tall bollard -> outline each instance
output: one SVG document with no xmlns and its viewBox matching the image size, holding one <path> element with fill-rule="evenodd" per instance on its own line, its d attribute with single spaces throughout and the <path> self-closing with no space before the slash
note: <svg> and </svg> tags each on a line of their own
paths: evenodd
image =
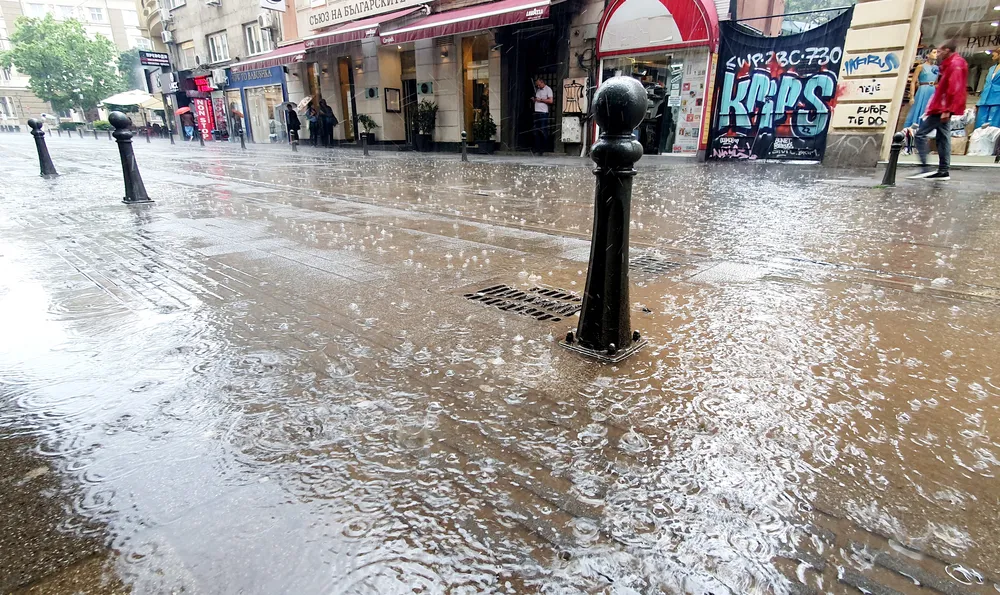
<svg viewBox="0 0 1000 595">
<path fill-rule="evenodd" d="M 632 179 L 636 173 L 632 166 L 643 155 L 643 147 L 632 137 L 632 132 L 643 120 L 647 107 L 646 91 L 637 79 L 616 75 L 602 84 L 592 100 L 592 112 L 601 131 L 600 139 L 592 147 L 591 156 L 597 165 L 595 171 L 596 179 L 594 222 L 589 266 L 581 313 L 576 333 L 569 332 L 562 344 L 570 349 L 603 362 L 619 362 L 639 349 L 646 343 L 639 333 L 631 331 L 628 270 L 629 262 L 629 232 Z"/>
<path fill-rule="evenodd" d="M 368 133 L 361 133 L 361 137 L 363 152 L 363 156 L 369 156 L 369 152 L 367 143 L 368 137 Z"/>
<path fill-rule="evenodd" d="M 83 137 L 83 128 L 78 126 L 77 129 L 80 138 L 82 139 Z"/>
<path fill-rule="evenodd" d="M 883 186 L 895 186 L 895 181 L 899 156 L 904 140 L 904 133 L 898 132 L 893 135 L 893 140 L 891 145 L 889 158 L 883 178 L 882 183 Z"/>
<path fill-rule="evenodd" d="M 245 134 L 244 130 L 240 129 L 239 133 L 241 148 L 242 150 L 246 150 L 245 138 Z"/>
<path fill-rule="evenodd" d="M 45 135 L 41 128 L 43 123 L 39 120 L 35 119 L 28 119 L 28 125 L 31 130 L 31 134 L 34 138 L 40 166 L 40 175 L 44 178 L 51 178 L 59 175 L 55 169 L 48 151 L 44 137 Z"/>
<path fill-rule="evenodd" d="M 95 128 L 93 131 L 95 140 L 98 140 L 98 130 Z"/>
<path fill-rule="evenodd" d="M 467 132 L 463 130 L 461 133 L 461 162 L 468 162 L 467 149 Z"/>
<path fill-rule="evenodd" d="M 118 144 L 124 178 L 125 192 L 124 203 L 129 204 L 149 203 L 153 202 L 148 196 L 139 171 L 133 150 L 132 143 L 133 133 L 128 130 L 131 123 L 127 116 L 123 113 L 115 111 L 109 115 L 109 121 L 115 129 L 113 135 Z"/>
<path fill-rule="evenodd" d="M 108 130 L 107 132 L 107 136 L 109 141 L 113 140 L 111 130 Z"/>
</svg>

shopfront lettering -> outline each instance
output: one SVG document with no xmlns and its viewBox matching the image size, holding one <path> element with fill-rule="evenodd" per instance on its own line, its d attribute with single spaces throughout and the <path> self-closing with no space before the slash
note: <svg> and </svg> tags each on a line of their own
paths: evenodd
<svg viewBox="0 0 1000 595">
<path fill-rule="evenodd" d="M 844 55 L 843 44 L 853 11 L 848 10 L 827 24 L 823 29 L 782 37 L 764 38 L 750 34 L 733 23 L 723 23 L 714 105 L 709 156 L 718 159 L 821 160 L 825 149 L 827 132 L 838 96 L 838 76 Z M 867 79 L 861 83 L 882 85 Z"/>
<path fill-rule="evenodd" d="M 863 56 L 852 57 L 845 60 L 844 65 L 845 74 L 849 75 L 862 74 L 885 73 L 893 72 L 898 70 L 900 66 L 899 59 L 894 52 L 889 52 L 883 55 L 871 54 Z"/>
<path fill-rule="evenodd" d="M 346 21 L 356 20 L 369 17 L 399 9 L 408 6 L 421 4 L 419 0 L 338 0 L 331 3 L 309 14 L 306 20 L 307 29 L 312 30 Z M 373 30 L 369 35 L 375 35 Z"/>
<path fill-rule="evenodd" d="M 259 69 L 257 70 L 253 70 L 242 72 L 232 72 L 230 76 L 233 82 L 243 82 L 264 79 L 268 79 L 273 76 L 270 69 Z"/>
<path fill-rule="evenodd" d="M 966 49 L 971 49 L 994 48 L 1000 45 L 1000 34 L 994 34 L 988 35 L 968 37 L 967 42 Z"/>
</svg>

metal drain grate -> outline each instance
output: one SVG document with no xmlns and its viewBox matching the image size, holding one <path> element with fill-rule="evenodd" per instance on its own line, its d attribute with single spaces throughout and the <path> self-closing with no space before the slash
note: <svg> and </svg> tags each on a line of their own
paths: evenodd
<svg viewBox="0 0 1000 595">
<path fill-rule="evenodd" d="M 658 275 L 667 273 L 682 266 L 682 264 L 677 262 L 668 260 L 661 256 L 654 253 L 644 253 L 635 257 L 630 260 L 630 268 L 635 269 L 651 274 Z"/>
<path fill-rule="evenodd" d="M 485 288 L 465 295 L 467 299 L 481 302 L 499 309 L 529 316 L 541 321 L 557 322 L 579 312 L 582 307 L 582 298 L 574 293 L 554 288 L 534 287 L 525 291 L 501 284 Z"/>
</svg>

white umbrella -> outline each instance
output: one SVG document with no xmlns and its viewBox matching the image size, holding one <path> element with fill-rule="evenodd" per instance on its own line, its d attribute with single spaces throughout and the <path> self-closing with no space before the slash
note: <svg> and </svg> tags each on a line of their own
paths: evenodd
<svg viewBox="0 0 1000 595">
<path fill-rule="evenodd" d="M 310 104 L 312 100 L 312 96 L 306 96 L 297 104 L 296 111 L 301 112 L 306 109 L 306 107 Z"/>
<path fill-rule="evenodd" d="M 135 89 L 128 91 L 122 92 L 102 100 L 101 104 L 106 104 L 128 106 L 136 106 L 147 109 L 151 109 L 164 110 L 163 105 L 161 100 L 141 90 Z"/>
</svg>

